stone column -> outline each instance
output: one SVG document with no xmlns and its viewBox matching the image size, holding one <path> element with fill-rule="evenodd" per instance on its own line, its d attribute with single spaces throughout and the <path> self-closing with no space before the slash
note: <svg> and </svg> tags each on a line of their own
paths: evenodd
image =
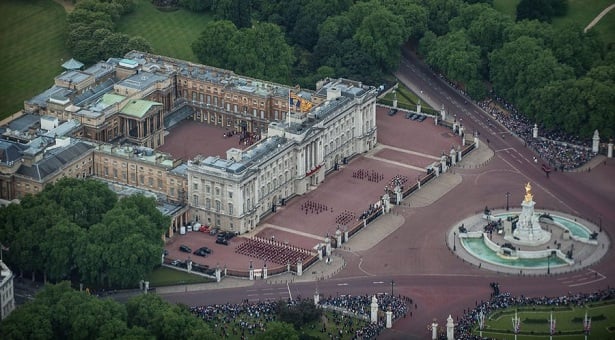
<svg viewBox="0 0 615 340">
<path fill-rule="evenodd" d="M 161 256 L 161 264 L 164 264 L 164 261 L 165 257 L 164 252 Z"/>
<path fill-rule="evenodd" d="M 329 256 L 330 256 L 332 251 L 331 248 L 331 241 L 329 236 L 328 233 L 325 239 L 326 255 Z"/>
<path fill-rule="evenodd" d="M 397 108 L 398 104 L 397 95 L 395 89 L 393 92 L 394 97 L 393 100 L 393 108 Z"/>
<path fill-rule="evenodd" d="M 464 132 L 464 128 L 462 124 L 460 124 L 459 129 L 459 136 L 463 136 Z"/>
<path fill-rule="evenodd" d="M 317 288 L 313 296 L 313 299 L 315 306 L 319 306 L 319 294 Z"/>
<path fill-rule="evenodd" d="M 391 307 L 389 306 L 386 312 L 386 328 L 391 328 L 392 326 L 392 314 Z"/>
<path fill-rule="evenodd" d="M 421 184 L 420 179 L 417 178 L 417 183 L 419 191 L 421 188 Z"/>
<path fill-rule="evenodd" d="M 319 260 L 322 260 L 323 259 L 322 248 L 323 248 L 322 244 L 319 244 L 318 248 L 317 248 Z"/>
<path fill-rule="evenodd" d="M 479 146 L 479 138 L 476 136 L 474 136 L 474 140 L 475 148 L 478 148 Z"/>
<path fill-rule="evenodd" d="M 265 279 L 265 281 L 268 277 L 268 269 L 266 263 L 263 266 L 263 279 Z"/>
<path fill-rule="evenodd" d="M 433 116 L 435 125 L 438 125 L 438 116 L 436 115 Z"/>
<path fill-rule="evenodd" d="M 458 162 L 461 162 L 462 158 L 462 152 L 460 149 L 457 153 L 457 158 Z"/>
<path fill-rule="evenodd" d="M 421 104 L 420 99 L 417 103 L 416 110 L 419 115 L 421 112 Z"/>
<path fill-rule="evenodd" d="M 608 158 L 612 158 L 613 156 L 613 143 L 612 141 L 608 143 L 607 152 L 607 156 Z"/>
<path fill-rule="evenodd" d="M 148 281 L 144 281 L 144 293 L 147 294 L 149 289 L 150 282 Z"/>
<path fill-rule="evenodd" d="M 191 260 L 187 260 L 187 269 L 188 271 L 192 271 L 192 262 Z"/>
<path fill-rule="evenodd" d="M 534 124 L 534 126 L 532 130 L 532 134 L 533 138 L 538 138 L 538 129 L 537 124 Z"/>
<path fill-rule="evenodd" d="M 449 313 L 449 317 L 447 318 L 447 322 L 446 326 L 447 330 L 447 340 L 455 340 L 454 337 L 454 324 L 452 316 Z"/>
<path fill-rule="evenodd" d="M 445 119 L 446 121 L 446 114 L 445 110 L 444 105 L 441 106 L 440 115 L 440 119 L 444 121 Z"/>
<path fill-rule="evenodd" d="M 338 226 L 338 228 L 335 233 L 337 244 L 337 248 L 340 248 L 342 244 L 342 235 L 341 231 Z"/>
<path fill-rule="evenodd" d="M 303 270 L 302 265 L 302 261 L 299 259 L 297 263 L 297 276 L 302 276 Z"/>
<path fill-rule="evenodd" d="M 592 139 L 592 152 L 594 153 L 598 153 L 599 149 L 600 138 L 599 135 L 597 128 L 594 132 Z"/>
<path fill-rule="evenodd" d="M 378 302 L 377 299 L 375 295 L 373 295 L 372 300 L 370 307 L 371 309 L 370 318 L 370 322 L 372 323 L 376 323 L 377 321 Z"/>
<path fill-rule="evenodd" d="M 221 270 L 219 266 L 217 266 L 215 272 L 216 282 L 220 282 L 221 280 Z"/>
<path fill-rule="evenodd" d="M 252 261 L 250 261 L 249 272 L 249 280 L 254 280 L 254 270 L 253 266 Z"/>
<path fill-rule="evenodd" d="M 451 157 L 451 163 L 453 167 L 455 165 L 457 160 L 456 159 L 457 154 L 453 147 L 450 151 L 449 153 L 450 159 Z"/>
<path fill-rule="evenodd" d="M 438 325 L 436 321 L 434 320 L 431 325 L 432 331 L 432 340 L 436 340 L 437 338 L 437 331 Z"/>
<path fill-rule="evenodd" d="M 348 242 L 349 238 L 349 234 L 347 229 L 348 228 L 344 227 L 344 243 Z"/>
</svg>

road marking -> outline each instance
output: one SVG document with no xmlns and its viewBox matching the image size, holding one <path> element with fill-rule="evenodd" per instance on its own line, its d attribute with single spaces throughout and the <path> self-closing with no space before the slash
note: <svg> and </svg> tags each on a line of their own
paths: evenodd
<svg viewBox="0 0 615 340">
<path fill-rule="evenodd" d="M 339 286 L 348 286 L 348 283 L 338 283 L 340 284 L 336 284 Z"/>
<path fill-rule="evenodd" d="M 384 284 L 384 282 L 382 281 L 375 281 L 377 282 L 373 282 L 373 284 Z"/>
</svg>

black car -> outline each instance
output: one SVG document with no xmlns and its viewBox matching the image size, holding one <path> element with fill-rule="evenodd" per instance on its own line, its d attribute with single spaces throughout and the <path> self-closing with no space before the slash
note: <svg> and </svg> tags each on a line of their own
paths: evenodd
<svg viewBox="0 0 615 340">
<path fill-rule="evenodd" d="M 185 245 L 180 245 L 179 250 L 183 252 L 190 253 L 192 252 L 191 248 Z"/>
<path fill-rule="evenodd" d="M 391 108 L 388 113 L 389 116 L 391 116 L 395 115 L 398 111 L 399 110 L 395 108 Z"/>
<path fill-rule="evenodd" d="M 206 257 L 207 256 L 207 252 L 206 252 L 201 248 L 200 248 L 196 250 L 192 253 L 198 256 Z"/>
<path fill-rule="evenodd" d="M 217 245 L 218 244 L 228 245 L 229 243 L 227 239 L 223 238 L 217 238 L 216 241 Z"/>
<path fill-rule="evenodd" d="M 426 118 L 426 115 L 421 114 L 417 119 L 419 122 L 423 122 Z"/>
</svg>

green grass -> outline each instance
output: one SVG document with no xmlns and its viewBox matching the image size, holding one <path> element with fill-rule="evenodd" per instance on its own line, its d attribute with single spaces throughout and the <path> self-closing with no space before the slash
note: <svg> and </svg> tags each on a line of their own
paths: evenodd
<svg viewBox="0 0 615 340">
<path fill-rule="evenodd" d="M 493 3 L 493 7 L 500 12 L 509 15 L 514 19 L 516 18 L 516 8 L 520 0 L 494 0 Z"/>
<path fill-rule="evenodd" d="M 563 308 L 554 310 L 553 315 L 557 323 L 557 332 L 563 333 L 554 336 L 554 339 L 584 339 L 582 331 L 583 325 L 582 321 L 587 310 L 589 317 L 592 317 L 592 329 L 590 338 L 597 339 L 613 339 L 615 334 L 608 331 L 608 327 L 615 328 L 615 304 L 612 303 L 593 306 L 586 308 Z M 519 340 L 528 339 L 549 339 L 548 333 L 549 325 L 547 321 L 550 315 L 550 308 L 537 306 L 535 311 L 527 307 L 518 310 L 518 315 L 521 320 L 521 334 L 517 335 Z M 486 320 L 486 326 L 483 332 L 483 336 L 499 339 L 514 339 L 514 334 L 512 334 L 512 317 L 514 317 L 515 309 L 512 308 L 495 313 L 492 320 Z M 543 320 L 543 323 L 532 323 L 527 319 L 538 320 Z M 576 318 L 576 322 L 572 320 Z"/>
<path fill-rule="evenodd" d="M 65 46 L 65 19 L 66 15 L 62 6 L 50 0 L 2 0 L 0 4 L 0 72 L 2 76 L 2 82 L 0 94 L 0 120 L 23 108 L 23 102 L 38 94 L 53 85 L 53 78 L 62 72 L 61 64 L 70 57 Z"/>
<path fill-rule="evenodd" d="M 560 18 L 554 18 L 553 22 L 554 28 L 564 27 L 571 24 L 574 24 L 584 28 L 604 9 L 613 3 L 613 0 L 568 0 L 569 7 L 567 16 Z M 615 43 L 615 9 L 612 10 L 606 15 L 592 29 L 596 30 L 607 45 Z"/>
<path fill-rule="evenodd" d="M 117 26 L 117 31 L 125 33 L 132 36 L 142 36 L 152 44 L 153 52 L 158 54 L 195 62 L 199 62 L 191 49 L 191 44 L 199 37 L 205 26 L 213 18 L 208 14 L 200 14 L 187 11 L 182 9 L 174 11 L 160 11 L 153 6 L 149 0 L 136 0 L 136 8 L 134 12 L 121 18 Z"/>
<path fill-rule="evenodd" d="M 213 282 L 213 280 L 198 275 L 190 274 L 185 272 L 164 267 L 159 267 L 149 274 L 145 280 L 150 282 L 150 287 L 159 287 L 164 286 L 185 284 L 202 283 Z"/>
<path fill-rule="evenodd" d="M 398 82 L 398 87 L 395 91 L 397 96 L 398 103 L 398 107 L 404 109 L 415 111 L 417 109 L 416 105 L 419 100 L 418 96 L 400 82 Z M 382 98 L 378 100 L 379 103 L 392 106 L 392 103 L 394 96 L 393 92 L 391 91 Z M 422 112 L 432 113 L 432 114 L 436 111 L 426 103 L 421 100 Z"/>
<path fill-rule="evenodd" d="M 553 27 L 558 28 L 573 24 L 578 26 L 584 28 L 604 9 L 613 3 L 613 0 L 568 0 L 569 5 L 568 14 L 564 17 L 553 19 Z M 611 10 L 594 28 L 599 34 L 606 44 L 615 44 L 615 10 Z M 503 13 L 508 14 L 514 19 L 516 16 L 516 8 L 520 0 L 494 0 L 493 5 L 495 9 Z"/>
</svg>

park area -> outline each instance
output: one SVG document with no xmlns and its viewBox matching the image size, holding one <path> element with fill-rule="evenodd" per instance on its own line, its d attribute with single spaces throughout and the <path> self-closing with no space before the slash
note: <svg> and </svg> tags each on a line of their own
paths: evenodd
<svg viewBox="0 0 615 340">
<path fill-rule="evenodd" d="M 481 335 L 485 337 L 500 339 L 516 339 L 512 329 L 512 320 L 515 316 L 515 311 L 520 321 L 520 333 L 516 336 L 517 340 L 532 339 L 549 339 L 549 332 L 551 312 L 556 322 L 556 329 L 553 338 L 570 340 L 585 339 L 584 327 L 585 313 L 591 320 L 591 329 L 588 339 L 613 339 L 615 335 L 615 301 L 608 301 L 600 303 L 590 304 L 586 306 L 525 306 L 500 310 L 485 318 L 485 328 Z M 479 334 L 478 325 L 474 334 Z"/>
</svg>

